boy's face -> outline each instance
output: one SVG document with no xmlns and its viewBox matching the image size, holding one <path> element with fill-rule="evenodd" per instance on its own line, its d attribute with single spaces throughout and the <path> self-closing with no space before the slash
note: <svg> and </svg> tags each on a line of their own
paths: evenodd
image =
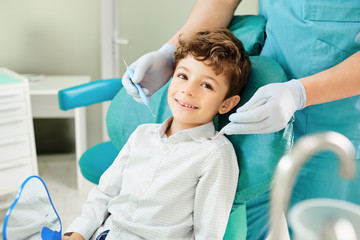
<svg viewBox="0 0 360 240">
<path fill-rule="evenodd" d="M 224 73 L 216 75 L 212 68 L 204 64 L 204 61 L 198 61 L 190 55 L 185 58 L 180 60 L 174 72 L 173 78 L 170 84 L 168 92 L 168 103 L 174 117 L 173 124 L 177 124 L 177 129 L 182 130 L 198 126 L 212 121 L 217 113 L 223 114 L 231 110 L 239 101 L 240 97 L 236 95 L 227 99 L 224 99 L 227 93 L 229 86 L 228 81 Z"/>
</svg>

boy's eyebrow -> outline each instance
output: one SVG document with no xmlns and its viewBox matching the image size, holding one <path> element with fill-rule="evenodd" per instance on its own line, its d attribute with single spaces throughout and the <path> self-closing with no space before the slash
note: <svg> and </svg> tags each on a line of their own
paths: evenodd
<svg viewBox="0 0 360 240">
<path fill-rule="evenodd" d="M 185 67 L 180 65 L 181 66 L 177 66 L 176 69 L 181 69 L 181 68 L 187 71 L 191 71 L 189 69 Z"/>
</svg>

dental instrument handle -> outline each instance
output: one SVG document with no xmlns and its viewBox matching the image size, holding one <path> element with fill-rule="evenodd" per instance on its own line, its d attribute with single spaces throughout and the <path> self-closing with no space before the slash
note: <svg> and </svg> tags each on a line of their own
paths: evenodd
<svg viewBox="0 0 360 240">
<path fill-rule="evenodd" d="M 144 104 L 148 106 L 149 104 L 149 102 L 147 97 L 139 84 L 135 83 L 134 84 L 138 91 L 141 98 L 144 103 Z"/>
<path fill-rule="evenodd" d="M 134 83 L 133 81 L 133 83 L 137 89 L 141 99 L 145 105 L 149 105 L 149 103 L 148 99 L 140 85 L 138 83 Z M 126 65 L 126 67 L 127 73 L 128 73 L 131 80 L 133 79 L 133 76 L 134 74 L 131 68 Z"/>
<path fill-rule="evenodd" d="M 132 81 L 134 74 L 133 70 L 127 65 L 125 59 L 122 60 L 124 61 L 126 68 L 126 70 L 130 78 L 130 79 L 134 85 L 137 89 L 141 99 L 143 102 L 149 109 L 153 117 L 156 117 L 156 115 L 154 115 L 149 105 L 149 102 L 147 97 L 140 85 L 137 83 L 135 83 Z"/>
<path fill-rule="evenodd" d="M 138 83 L 134 83 L 134 84 L 137 89 L 141 99 L 143 102 L 149 109 L 153 117 L 156 117 L 156 115 L 154 115 L 149 105 L 149 103 L 148 99 L 140 85 Z M 133 74 L 130 75 L 130 72 L 132 73 L 132 70 L 129 68 L 127 68 L 128 74 L 129 74 L 131 78 L 132 80 L 132 76 Z"/>
</svg>

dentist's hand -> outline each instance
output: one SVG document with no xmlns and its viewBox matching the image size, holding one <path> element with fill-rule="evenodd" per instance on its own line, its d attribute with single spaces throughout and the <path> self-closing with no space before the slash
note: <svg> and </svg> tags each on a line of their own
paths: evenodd
<svg viewBox="0 0 360 240">
<path fill-rule="evenodd" d="M 225 130 L 226 134 L 260 134 L 276 132 L 286 127 L 287 124 L 295 112 L 296 111 L 301 109 L 305 106 L 306 98 L 305 90 L 301 82 L 297 80 L 292 80 L 285 83 L 274 83 L 266 85 L 258 89 L 250 100 L 237 110 L 235 114 L 230 115 L 229 120 L 234 123 L 229 125 Z M 252 110 L 248 111 L 255 104 L 261 100 L 271 97 L 266 103 Z"/>
<path fill-rule="evenodd" d="M 170 44 L 166 43 L 159 50 L 148 53 L 142 56 L 130 66 L 134 73 L 132 81 L 140 84 L 148 98 L 168 82 L 173 73 L 173 67 L 175 59 L 173 54 L 176 50 L 176 47 Z M 132 96 L 138 102 L 143 103 L 140 97 L 136 88 L 132 83 L 127 73 L 123 74 L 122 83 L 128 94 Z"/>
</svg>

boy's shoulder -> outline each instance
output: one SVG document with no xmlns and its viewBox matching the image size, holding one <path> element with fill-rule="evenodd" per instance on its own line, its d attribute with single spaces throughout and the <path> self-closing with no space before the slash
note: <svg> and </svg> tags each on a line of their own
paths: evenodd
<svg viewBox="0 0 360 240">
<path fill-rule="evenodd" d="M 194 141 L 193 142 L 193 143 L 198 145 L 199 148 L 207 149 L 215 151 L 219 151 L 226 150 L 224 151 L 233 150 L 234 152 L 234 148 L 233 145 L 229 139 L 225 136 L 221 134 L 219 136 L 217 131 L 212 136 L 202 137 Z"/>
<path fill-rule="evenodd" d="M 224 146 L 228 146 L 229 144 L 232 148 L 233 146 L 233 145 L 229 139 L 226 136 L 222 135 L 218 135 L 217 137 L 217 133 L 210 139 L 208 139 L 207 143 L 211 145 L 217 146 L 219 147 Z"/>
<path fill-rule="evenodd" d="M 206 149 L 203 154 L 207 154 L 206 163 L 209 166 L 217 166 L 220 159 L 225 160 L 219 162 L 226 162 L 231 165 L 234 169 L 238 168 L 238 162 L 236 152 L 234 147 L 230 140 L 225 136 L 223 135 L 213 135 L 216 136 L 209 140 L 203 142 L 204 145 L 202 145 L 201 149 Z M 197 149 L 200 149 L 200 145 L 199 148 Z"/>
</svg>

